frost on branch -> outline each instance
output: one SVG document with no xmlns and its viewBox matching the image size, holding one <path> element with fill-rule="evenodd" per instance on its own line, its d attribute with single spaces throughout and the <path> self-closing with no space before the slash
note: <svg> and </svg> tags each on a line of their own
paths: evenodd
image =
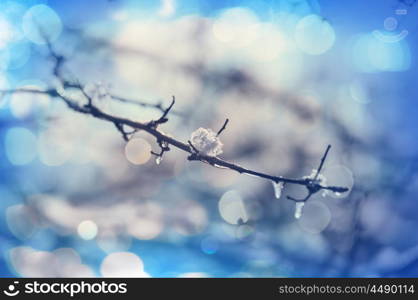
<svg viewBox="0 0 418 300">
<path fill-rule="evenodd" d="M 317 175 L 318 171 L 317 169 L 312 169 L 311 175 L 302 177 L 305 179 L 310 179 L 314 180 L 318 183 L 324 185 L 326 185 L 327 181 L 326 177 L 320 173 L 318 174 Z M 321 195 L 325 197 L 327 193 L 327 190 L 323 190 Z"/>
<path fill-rule="evenodd" d="M 322 184 L 326 184 L 326 177 L 321 174 L 319 174 L 317 175 L 318 170 L 316 169 L 312 169 L 311 175 L 302 177 L 305 179 L 311 179 L 316 180 L 320 183 Z"/>
<path fill-rule="evenodd" d="M 305 204 L 305 202 L 296 202 L 295 205 L 295 212 L 294 217 L 297 219 L 301 218 L 303 212 L 303 208 Z"/>
<path fill-rule="evenodd" d="M 222 149 L 223 145 L 216 133 L 210 129 L 200 128 L 192 132 L 191 138 L 191 142 L 194 147 L 202 154 L 209 156 L 217 156 L 222 153 Z"/>
<path fill-rule="evenodd" d="M 100 81 L 98 82 L 90 83 L 85 86 L 84 91 L 86 94 L 94 100 L 103 101 L 107 101 L 111 100 L 110 91 L 110 85 Z"/>
<path fill-rule="evenodd" d="M 274 190 L 275 197 L 276 199 L 280 199 L 284 185 L 284 182 L 278 182 L 272 181 L 273 186 Z"/>
</svg>

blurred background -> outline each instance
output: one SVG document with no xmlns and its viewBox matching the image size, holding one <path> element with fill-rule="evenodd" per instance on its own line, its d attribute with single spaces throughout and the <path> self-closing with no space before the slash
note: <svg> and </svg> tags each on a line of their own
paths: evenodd
<svg viewBox="0 0 418 300">
<path fill-rule="evenodd" d="M 160 277 L 382 277 L 418 275 L 417 128 L 417 98 L 418 8 L 414 0 L 333 1 L 329 0 L 168 0 L 16 1 L 0 0 L 0 89 L 23 88 L 43 89 L 57 85 L 53 72 L 54 62 L 39 31 L 40 26 L 56 51 L 65 56 L 64 76 L 81 83 L 94 94 L 95 104 L 110 114 L 145 122 L 161 115 L 159 110 L 111 100 L 109 94 L 166 106 L 174 94 L 177 101 L 168 121 L 160 129 L 185 142 L 198 127 L 211 128 L 216 132 L 227 117 L 231 121 L 220 137 L 224 147 L 221 157 L 258 171 L 297 178 L 309 175 L 316 168 L 327 144 L 333 145 L 322 172 L 328 184 L 350 187 L 350 192 L 341 195 L 316 193 L 306 204 L 301 218 L 294 218 L 295 203 L 285 199 L 286 194 L 302 198 L 307 191 L 304 187 L 287 185 L 280 199 L 275 199 L 272 182 L 187 160 L 187 154 L 173 148 L 158 165 L 149 150 L 160 150 L 154 139 L 138 131 L 127 144 L 112 124 L 70 111 L 61 101 L 38 94 L 2 94 L 0 105 L 0 276 L 62 277 L 113 276 Z"/>
</svg>

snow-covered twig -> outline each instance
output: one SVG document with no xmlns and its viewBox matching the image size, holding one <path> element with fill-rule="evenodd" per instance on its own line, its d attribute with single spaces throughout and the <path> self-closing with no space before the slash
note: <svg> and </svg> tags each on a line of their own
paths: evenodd
<svg viewBox="0 0 418 300">
<path fill-rule="evenodd" d="M 229 120 L 227 119 L 219 131 L 215 133 L 209 129 L 200 128 L 201 132 L 194 133 L 198 134 L 198 140 L 203 138 L 207 140 L 201 145 L 195 145 L 189 140 L 187 144 L 160 131 L 158 127 L 168 121 L 168 115 L 174 106 L 175 100 L 174 96 L 169 107 L 163 110 L 160 105 L 154 106 L 163 112 L 160 118 L 144 123 L 112 115 L 105 112 L 96 106 L 92 98 L 85 92 L 85 88 L 80 83 L 74 84 L 65 79 L 62 73 L 62 65 L 66 60 L 65 58 L 54 51 L 51 44 L 47 43 L 48 47 L 51 56 L 55 61 L 53 74 L 61 83 L 64 90 L 68 88 L 78 89 L 86 99 L 87 103 L 83 105 L 67 96 L 56 88 L 51 88 L 44 90 L 39 90 L 27 88 L 0 90 L 0 94 L 23 93 L 45 94 L 53 98 L 57 98 L 61 100 L 72 110 L 76 112 L 92 116 L 98 119 L 113 123 L 117 129 L 122 135 L 125 141 L 128 141 L 131 135 L 140 130 L 144 131 L 153 136 L 156 140 L 161 149 L 160 153 L 152 152 L 157 158 L 157 164 L 161 161 L 164 153 L 170 150 L 169 145 L 191 154 L 187 157 L 189 161 L 198 161 L 206 163 L 216 167 L 233 170 L 241 174 L 245 174 L 269 180 L 275 183 L 294 184 L 305 186 L 308 190 L 308 195 L 303 199 L 296 199 L 288 196 L 288 199 L 298 202 L 306 202 L 312 195 L 321 190 L 327 190 L 336 193 L 342 193 L 349 190 L 345 187 L 322 185 L 320 180 L 317 179 L 319 173 L 322 168 L 331 146 L 328 146 L 322 158 L 317 174 L 314 178 L 304 177 L 300 179 L 295 179 L 272 175 L 245 168 L 237 164 L 222 159 L 217 155 L 221 153 L 222 144 L 219 140 L 218 137 L 226 127 Z M 112 99 L 119 99 L 113 96 Z"/>
</svg>

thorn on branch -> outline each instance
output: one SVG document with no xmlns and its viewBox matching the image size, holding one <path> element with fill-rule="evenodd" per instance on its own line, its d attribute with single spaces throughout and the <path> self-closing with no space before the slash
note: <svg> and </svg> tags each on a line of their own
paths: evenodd
<svg viewBox="0 0 418 300">
<path fill-rule="evenodd" d="M 227 125 L 229 121 L 229 119 L 227 118 L 224 123 L 223 125 L 217 133 L 217 137 L 218 136 L 225 130 Z"/>
</svg>

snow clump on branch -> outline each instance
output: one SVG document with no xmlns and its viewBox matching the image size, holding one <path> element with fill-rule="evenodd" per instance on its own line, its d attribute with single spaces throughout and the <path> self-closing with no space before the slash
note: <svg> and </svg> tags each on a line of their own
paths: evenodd
<svg viewBox="0 0 418 300">
<path fill-rule="evenodd" d="M 209 156 L 217 156 L 223 152 L 222 150 L 223 144 L 220 140 L 215 132 L 210 129 L 200 128 L 194 131 L 191 135 L 191 142 L 194 147 L 202 154 Z"/>
</svg>

